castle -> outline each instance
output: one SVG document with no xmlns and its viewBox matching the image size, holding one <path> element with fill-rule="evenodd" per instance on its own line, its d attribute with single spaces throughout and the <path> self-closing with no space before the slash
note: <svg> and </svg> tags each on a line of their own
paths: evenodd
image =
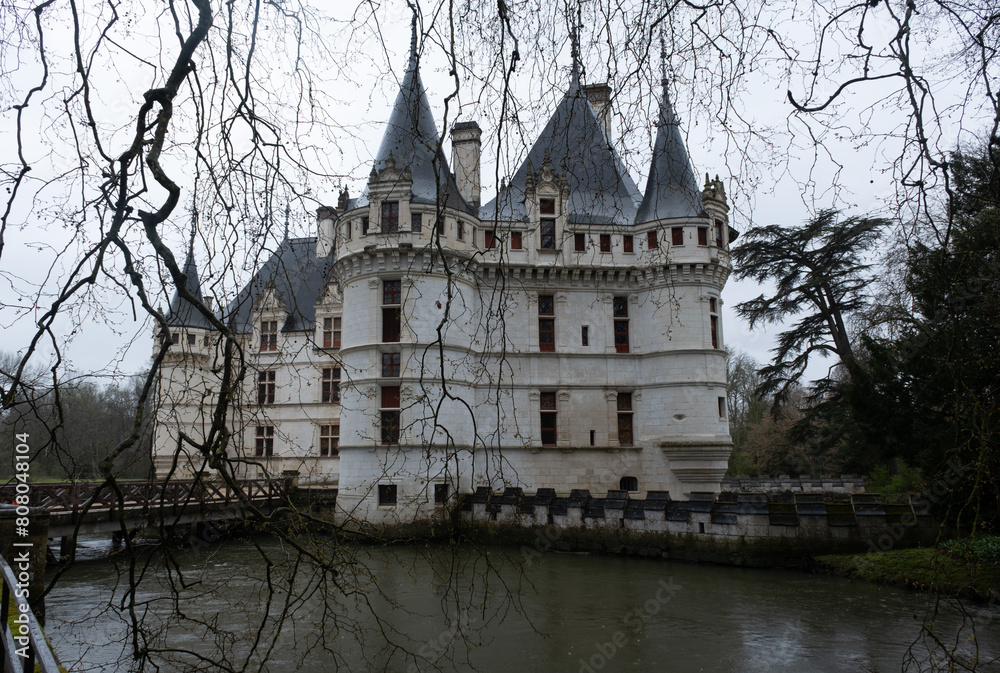
<svg viewBox="0 0 1000 673">
<path fill-rule="evenodd" d="M 234 438 L 228 451 L 241 477 L 297 472 L 300 483 L 337 483 L 339 515 L 376 524 L 445 517 L 456 495 L 482 486 L 592 490 L 666 491 L 677 500 L 696 492 L 719 492 L 731 448 L 726 411 L 726 370 L 720 295 L 731 269 L 728 245 L 736 233 L 729 226 L 727 198 L 718 178 L 699 189 L 664 82 L 656 137 L 645 191 L 640 192 L 611 143 L 607 86 L 582 84 L 576 64 L 566 93 L 520 167 L 488 203 L 480 204 L 480 129 L 474 121 L 453 125 L 450 169 L 421 80 L 415 38 L 406 70 L 364 193 L 359 199 L 342 192 L 336 208 L 319 208 L 317 237 L 285 240 L 240 293 L 216 314 L 241 336 L 249 360 L 241 398 L 230 410 L 227 425 Z M 204 315 L 176 296 L 168 314 L 170 349 L 161 369 L 153 457 L 158 476 L 186 476 L 207 466 L 187 440 L 202 441 L 213 409 L 204 401 L 219 393 L 219 339 Z M 185 270 L 189 292 L 202 298 L 192 239 Z"/>
</svg>

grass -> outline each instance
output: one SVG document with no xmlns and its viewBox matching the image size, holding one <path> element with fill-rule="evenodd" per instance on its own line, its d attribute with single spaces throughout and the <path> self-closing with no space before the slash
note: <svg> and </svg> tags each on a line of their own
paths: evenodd
<svg viewBox="0 0 1000 673">
<path fill-rule="evenodd" d="M 1000 564 L 971 561 L 966 557 L 956 556 L 938 548 L 916 548 L 858 554 L 817 556 L 815 560 L 818 570 L 850 578 L 926 591 L 935 590 L 951 595 L 974 598 L 985 601 L 1000 598 Z"/>
</svg>

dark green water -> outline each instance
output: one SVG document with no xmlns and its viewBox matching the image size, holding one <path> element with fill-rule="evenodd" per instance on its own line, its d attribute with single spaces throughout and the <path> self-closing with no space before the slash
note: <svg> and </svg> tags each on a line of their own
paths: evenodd
<svg viewBox="0 0 1000 673">
<path fill-rule="evenodd" d="M 212 551 L 180 553 L 186 587 L 174 576 L 182 601 L 171 602 L 161 563 L 152 563 L 138 592 L 136 612 L 143 617 L 153 647 L 188 651 L 156 655 L 164 670 L 218 670 L 218 666 L 197 657 L 224 658 L 238 668 L 275 671 L 498 671 L 566 673 L 627 671 L 796 672 L 942 670 L 942 652 L 922 628 L 933 618 L 933 635 L 984 671 L 1000 671 L 1000 609 L 970 605 L 965 615 L 950 601 L 936 605 L 930 596 L 840 579 L 789 572 L 750 570 L 626 558 L 555 554 L 526 558 L 518 549 L 477 550 L 442 546 L 349 549 L 342 553 L 345 563 L 336 580 L 320 581 L 310 565 L 287 563 L 292 554 L 273 541 L 259 541 L 270 561 L 271 591 L 260 552 L 248 542 L 231 542 Z M 129 667 L 127 595 L 115 564 L 106 560 L 79 564 L 47 601 L 48 634 L 71 671 L 126 671 Z M 292 597 L 281 586 L 294 573 Z"/>
</svg>

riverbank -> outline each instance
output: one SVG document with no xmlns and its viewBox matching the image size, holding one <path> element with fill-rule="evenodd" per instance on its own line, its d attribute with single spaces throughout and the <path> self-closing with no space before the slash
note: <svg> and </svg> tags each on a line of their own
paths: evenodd
<svg viewBox="0 0 1000 673">
<path fill-rule="evenodd" d="M 993 563 L 971 562 L 948 554 L 937 548 L 915 548 L 854 554 L 821 555 L 814 557 L 816 571 L 848 578 L 922 591 L 940 591 L 946 595 L 971 598 L 985 602 L 1000 602 L 1000 564 Z"/>
</svg>

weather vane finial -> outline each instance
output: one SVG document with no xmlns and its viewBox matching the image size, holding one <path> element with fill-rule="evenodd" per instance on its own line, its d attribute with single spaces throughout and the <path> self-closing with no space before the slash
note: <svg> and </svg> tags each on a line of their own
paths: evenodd
<svg viewBox="0 0 1000 673">
<path fill-rule="evenodd" d="M 289 238 L 289 228 L 290 206 L 286 201 L 285 215 L 284 228 L 284 239 L 287 241 Z"/>
<path fill-rule="evenodd" d="M 580 86 L 581 72 L 580 36 L 581 20 L 581 10 L 578 3 L 576 20 L 572 22 L 570 29 L 572 67 L 570 92 L 574 92 L 578 90 Z"/>
<path fill-rule="evenodd" d="M 661 73 L 661 81 L 665 83 L 668 79 L 667 72 L 667 57 L 666 44 L 663 30 L 661 26 L 659 38 L 660 38 Z"/>
<path fill-rule="evenodd" d="M 411 10 L 412 14 L 411 23 L 411 34 L 410 55 L 409 64 L 410 68 L 416 67 L 417 57 L 418 25 L 418 6 L 413 2 L 407 0 L 407 4 Z"/>
<path fill-rule="evenodd" d="M 196 206 L 192 204 L 192 214 L 189 241 L 189 255 L 193 255 L 193 250 L 195 239 L 198 223 L 198 211 Z"/>
</svg>

